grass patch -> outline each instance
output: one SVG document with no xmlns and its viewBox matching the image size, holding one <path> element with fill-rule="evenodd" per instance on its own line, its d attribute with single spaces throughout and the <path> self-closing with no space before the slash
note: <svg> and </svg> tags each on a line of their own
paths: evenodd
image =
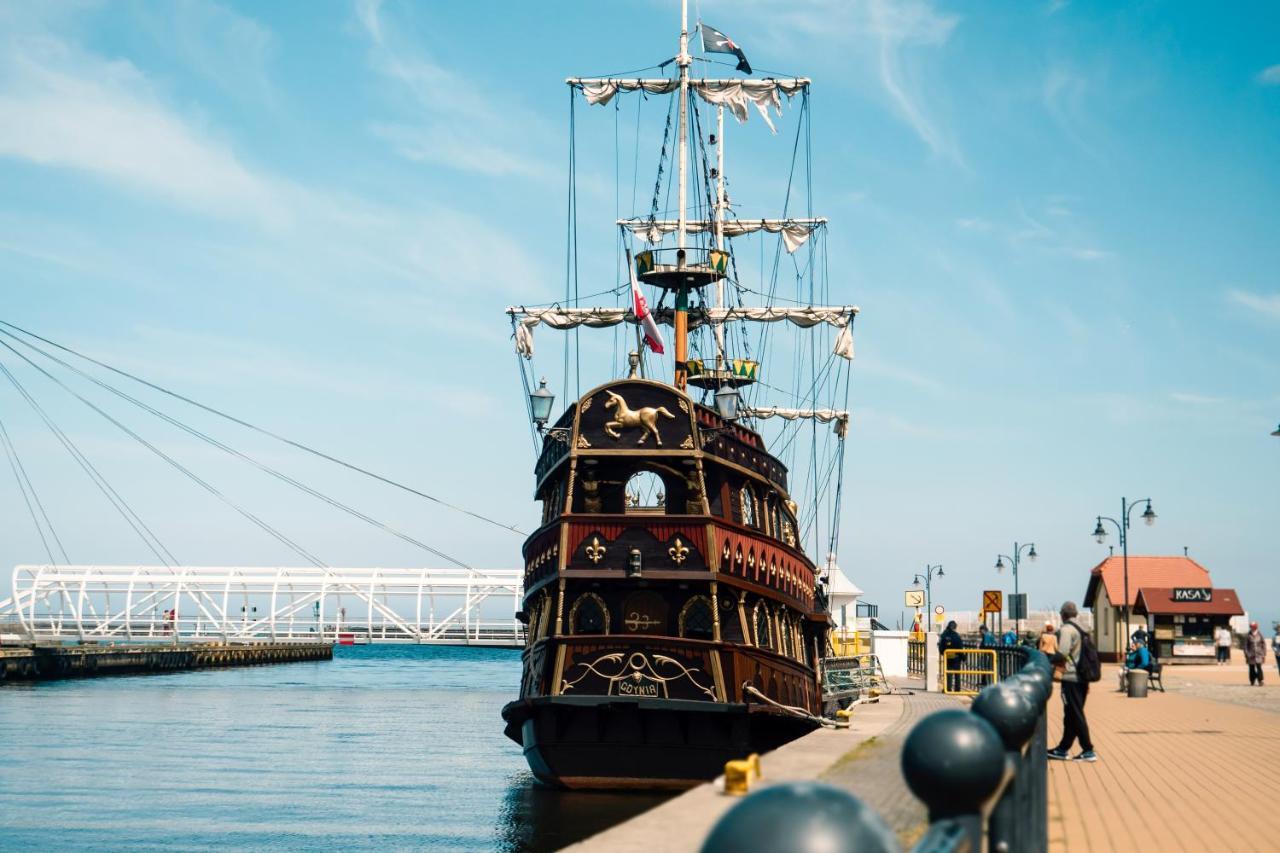
<svg viewBox="0 0 1280 853">
<path fill-rule="evenodd" d="M 822 779 L 839 772 L 851 764 L 867 757 L 873 752 L 884 745 L 876 736 L 872 736 L 859 744 L 851 750 L 846 753 L 825 771 L 822 774 Z"/>
</svg>

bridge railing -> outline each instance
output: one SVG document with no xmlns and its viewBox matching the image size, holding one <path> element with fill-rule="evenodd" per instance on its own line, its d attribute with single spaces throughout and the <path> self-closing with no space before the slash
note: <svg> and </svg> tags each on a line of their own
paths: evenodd
<svg viewBox="0 0 1280 853">
<path fill-rule="evenodd" d="M 909 734 L 902 749 L 902 772 L 911 790 L 926 805 L 930 824 L 925 834 L 913 848 L 914 853 L 956 853 L 981 850 L 1038 852 L 1047 850 L 1047 723 L 1045 710 L 1052 686 L 1048 657 L 1029 647 L 1010 648 L 1008 658 L 1019 663 L 1017 670 L 980 691 L 968 711 L 956 708 L 936 712 L 919 721 Z M 817 783 L 774 785 L 748 797 L 724 815 L 704 842 L 702 853 L 738 853 L 745 849 L 817 850 L 805 840 L 822 838 L 821 848 L 889 852 L 902 850 L 895 835 L 880 816 L 846 791 Z"/>
</svg>

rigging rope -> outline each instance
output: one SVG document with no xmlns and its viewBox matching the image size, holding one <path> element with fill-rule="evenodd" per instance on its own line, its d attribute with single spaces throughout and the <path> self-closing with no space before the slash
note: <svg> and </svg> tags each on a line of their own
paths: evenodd
<svg viewBox="0 0 1280 853">
<path fill-rule="evenodd" d="M 183 395 L 36 334 L 9 322 L 0 320 L 0 326 L 5 326 L 83 360 L 175 399 L 304 452 L 439 505 L 519 535 L 525 535 L 516 525 L 510 525 L 458 506 L 382 475 L 281 435 Z"/>
</svg>

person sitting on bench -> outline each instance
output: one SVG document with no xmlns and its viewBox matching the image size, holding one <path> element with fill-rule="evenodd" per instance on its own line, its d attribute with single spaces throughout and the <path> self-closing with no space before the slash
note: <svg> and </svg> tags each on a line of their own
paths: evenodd
<svg viewBox="0 0 1280 853">
<path fill-rule="evenodd" d="M 1119 672 L 1119 690 L 1123 692 L 1128 690 L 1128 672 L 1135 670 L 1142 670 L 1149 673 L 1151 668 L 1151 658 L 1144 642 L 1134 640 L 1130 645 L 1124 668 Z"/>
</svg>

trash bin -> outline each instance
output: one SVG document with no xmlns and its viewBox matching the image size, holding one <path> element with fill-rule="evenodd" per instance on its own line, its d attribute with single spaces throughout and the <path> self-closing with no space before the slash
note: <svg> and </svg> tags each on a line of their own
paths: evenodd
<svg viewBox="0 0 1280 853">
<path fill-rule="evenodd" d="M 1145 670 L 1130 670 L 1127 675 L 1128 685 L 1128 698 L 1143 698 L 1147 697 L 1149 673 Z"/>
</svg>

